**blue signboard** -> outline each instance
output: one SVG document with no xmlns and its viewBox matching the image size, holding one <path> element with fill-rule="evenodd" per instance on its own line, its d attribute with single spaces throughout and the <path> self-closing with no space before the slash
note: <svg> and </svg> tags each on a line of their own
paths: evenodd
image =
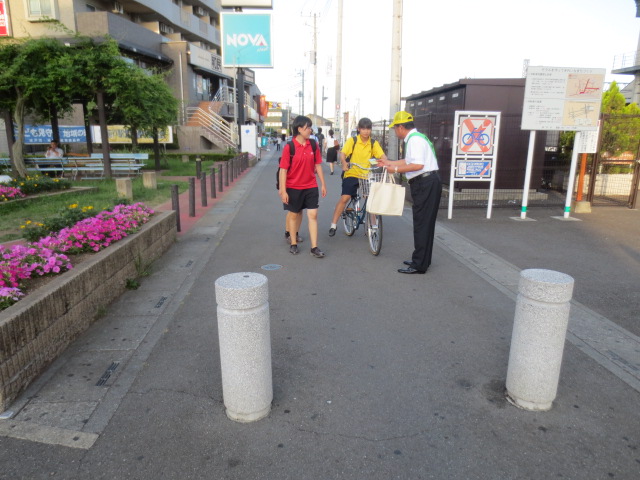
<svg viewBox="0 0 640 480">
<path fill-rule="evenodd" d="M 54 136 L 51 125 L 26 125 L 24 133 L 24 144 L 47 144 L 51 142 Z M 59 126 L 60 142 L 63 143 L 86 143 L 86 136 L 84 126 Z M 14 134 L 17 138 L 17 129 L 14 129 Z"/>
<path fill-rule="evenodd" d="M 222 25 L 222 61 L 224 67 L 273 67 L 272 56 L 271 15 L 265 14 L 229 13 L 221 13 Z"/>
<path fill-rule="evenodd" d="M 456 159 L 455 179 L 460 179 L 490 179 L 492 172 L 492 160 L 470 160 Z"/>
</svg>

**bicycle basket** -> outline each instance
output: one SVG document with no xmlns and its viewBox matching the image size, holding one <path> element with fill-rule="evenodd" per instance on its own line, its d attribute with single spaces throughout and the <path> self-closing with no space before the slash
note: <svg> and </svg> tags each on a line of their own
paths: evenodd
<svg viewBox="0 0 640 480">
<path fill-rule="evenodd" d="M 370 171 L 367 179 L 359 179 L 359 183 L 360 193 L 362 197 L 368 197 L 370 184 L 373 182 L 381 182 L 384 176 L 384 172 L 380 167 L 379 171 Z M 388 182 L 392 181 L 388 177 Z"/>
</svg>

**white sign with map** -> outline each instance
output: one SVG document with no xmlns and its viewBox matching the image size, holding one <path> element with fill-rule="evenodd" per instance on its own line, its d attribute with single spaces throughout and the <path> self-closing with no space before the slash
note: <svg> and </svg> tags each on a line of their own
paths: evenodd
<svg viewBox="0 0 640 480">
<path fill-rule="evenodd" d="M 565 67 L 530 66 L 527 72 L 521 129 L 527 130 L 544 130 L 581 131 L 596 130 L 599 115 L 606 69 L 597 69 Z"/>
</svg>

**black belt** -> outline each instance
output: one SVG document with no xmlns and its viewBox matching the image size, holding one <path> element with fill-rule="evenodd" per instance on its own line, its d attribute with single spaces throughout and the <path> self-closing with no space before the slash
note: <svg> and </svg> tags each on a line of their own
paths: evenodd
<svg viewBox="0 0 640 480">
<path fill-rule="evenodd" d="M 414 181 L 419 179 L 423 177 L 428 177 L 428 176 L 437 172 L 437 170 L 433 170 L 435 171 L 428 171 L 414 177 L 408 180 L 409 185 L 410 184 Z"/>
</svg>

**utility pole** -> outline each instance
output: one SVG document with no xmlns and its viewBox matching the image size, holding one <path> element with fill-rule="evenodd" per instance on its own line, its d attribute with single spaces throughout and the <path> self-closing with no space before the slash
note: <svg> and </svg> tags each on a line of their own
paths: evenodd
<svg viewBox="0 0 640 480">
<path fill-rule="evenodd" d="M 402 35 L 402 16 L 403 0 L 394 0 L 393 9 L 392 41 L 391 66 L 391 72 L 390 113 L 390 118 L 393 118 L 394 114 L 401 109 L 401 95 Z M 387 154 L 391 160 L 398 160 L 398 138 L 394 135 L 389 135 L 389 146 Z"/>
<path fill-rule="evenodd" d="M 312 59 L 314 67 L 314 77 L 313 100 L 313 109 L 314 121 L 317 122 L 317 33 L 316 14 L 314 14 L 314 44 L 313 48 Z"/>
<path fill-rule="evenodd" d="M 343 0 L 338 0 L 338 13 L 337 36 L 336 70 L 335 102 L 335 122 L 334 129 L 336 137 L 342 145 L 341 111 L 341 85 L 342 63 L 342 35 L 343 13 Z"/>
<path fill-rule="evenodd" d="M 324 92 L 324 85 L 322 88 L 322 98 L 321 117 L 324 118 L 324 101 L 329 97 L 325 97 Z"/>
<path fill-rule="evenodd" d="M 304 115 L 304 94 L 305 96 L 304 87 L 304 68 L 301 72 L 302 78 L 302 106 L 301 110 L 300 115 Z"/>
</svg>

